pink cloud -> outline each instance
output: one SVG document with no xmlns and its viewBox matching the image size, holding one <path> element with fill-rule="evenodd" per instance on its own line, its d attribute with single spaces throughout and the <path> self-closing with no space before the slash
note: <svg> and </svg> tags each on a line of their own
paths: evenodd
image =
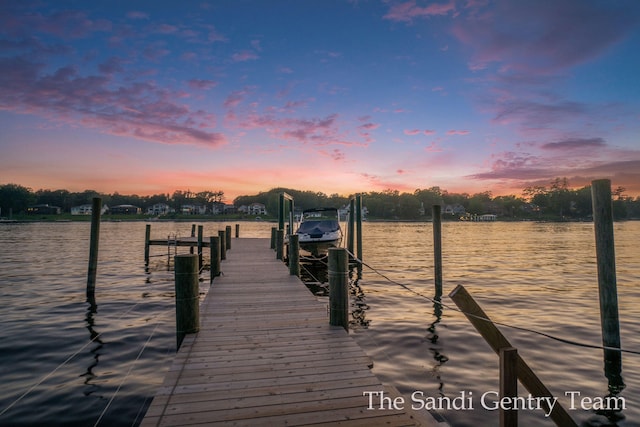
<svg viewBox="0 0 640 427">
<path fill-rule="evenodd" d="M 637 13 L 625 6 L 602 8 L 598 3 L 578 0 L 524 3 L 505 1 L 496 3 L 471 5 L 467 16 L 456 21 L 452 30 L 454 35 L 462 42 L 475 50 L 469 68 L 476 69 L 485 69 L 489 63 L 500 63 L 503 71 L 510 72 L 547 75 L 560 69 L 585 62 L 600 55 L 611 46 L 627 36 L 638 23 Z"/>
<path fill-rule="evenodd" d="M 415 1 L 409 1 L 391 6 L 388 12 L 384 17 L 384 19 L 400 22 L 411 22 L 416 18 L 426 18 L 438 15 L 446 15 L 456 10 L 453 1 L 445 3 L 433 3 L 423 7 L 417 5 Z"/>
<path fill-rule="evenodd" d="M 470 134 L 470 131 L 466 130 L 450 130 L 446 132 L 446 135 L 466 135 Z"/>
<path fill-rule="evenodd" d="M 542 149 L 548 150 L 571 151 L 587 149 L 599 149 L 605 147 L 607 145 L 602 138 L 571 138 L 555 142 L 551 142 L 541 145 Z"/>
<path fill-rule="evenodd" d="M 128 85 L 116 84 L 108 74 L 82 76 L 74 66 L 61 67 L 51 74 L 45 74 L 42 66 L 20 58 L 1 58 L 0 63 L 0 86 L 4 88 L 0 93 L 0 103 L 4 109 L 18 113 L 36 114 L 72 125 L 96 129 L 105 133 L 170 144 L 201 144 L 214 147 L 227 142 L 223 134 L 209 131 L 215 122 L 215 117 L 202 111 L 194 111 L 188 106 L 176 101 L 182 97 L 182 93 L 160 88 L 151 83 L 132 83 Z"/>
<path fill-rule="evenodd" d="M 188 83 L 189 87 L 193 89 L 202 90 L 208 90 L 214 88 L 218 83 L 214 81 L 210 80 L 200 79 L 192 79 L 188 81 Z"/>
<path fill-rule="evenodd" d="M 244 88 L 243 90 L 233 91 L 225 100 L 223 104 L 225 108 L 234 108 L 238 106 L 242 102 L 243 102 L 246 97 L 249 93 L 249 88 Z"/>
<path fill-rule="evenodd" d="M 425 130 L 422 132 L 426 135 L 435 135 L 437 132 L 434 130 L 427 130 L 429 129 Z"/>
<path fill-rule="evenodd" d="M 242 62 L 259 59 L 259 57 L 257 54 L 251 51 L 246 50 L 244 51 L 238 52 L 234 54 L 233 54 L 231 58 L 233 62 Z"/>
<path fill-rule="evenodd" d="M 414 130 L 405 130 L 403 131 L 405 135 L 407 135 L 412 136 L 417 135 L 421 133 L 421 131 L 417 129 L 412 129 Z"/>
</svg>

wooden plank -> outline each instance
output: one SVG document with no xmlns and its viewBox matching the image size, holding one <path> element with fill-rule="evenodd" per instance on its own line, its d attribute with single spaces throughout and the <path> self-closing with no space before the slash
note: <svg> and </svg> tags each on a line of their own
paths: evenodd
<svg viewBox="0 0 640 427">
<path fill-rule="evenodd" d="M 200 332 L 186 337 L 143 421 L 141 426 L 222 425 L 268 426 L 279 425 L 333 425 L 356 426 L 387 425 L 410 426 L 434 426 L 437 422 L 427 415 L 399 410 L 367 410 L 368 398 L 362 392 L 386 390 L 392 396 L 398 396 L 397 389 L 385 387 L 371 371 L 372 361 L 343 328 L 328 325 L 327 301 L 313 295 L 296 276 L 290 276 L 287 268 L 268 247 L 268 239 L 236 239 L 221 267 L 222 276 L 216 277 L 201 307 Z"/>
</svg>

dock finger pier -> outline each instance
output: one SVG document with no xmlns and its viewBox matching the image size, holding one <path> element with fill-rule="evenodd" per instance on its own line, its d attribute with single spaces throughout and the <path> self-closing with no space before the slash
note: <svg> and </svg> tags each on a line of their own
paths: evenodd
<svg viewBox="0 0 640 427">
<path fill-rule="evenodd" d="M 343 327 L 330 325 L 327 301 L 321 301 L 275 256 L 268 239 L 236 238 L 221 265 L 221 274 L 213 280 L 210 290 L 199 306 L 199 325 L 194 329 L 198 332 L 185 335 L 162 386 L 153 399 L 141 426 L 300 426 L 304 425 L 375 426 L 436 426 L 436 421 L 427 414 L 410 410 L 370 410 L 367 392 L 384 391 L 387 396 L 400 396 L 396 389 L 383 383 L 371 372 L 372 362 Z M 197 258 L 196 254 L 183 256 Z"/>
</svg>

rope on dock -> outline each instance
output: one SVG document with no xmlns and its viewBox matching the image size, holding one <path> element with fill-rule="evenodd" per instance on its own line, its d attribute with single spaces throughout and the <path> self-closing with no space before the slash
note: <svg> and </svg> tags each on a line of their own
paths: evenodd
<svg viewBox="0 0 640 427">
<path fill-rule="evenodd" d="M 464 312 L 456 307 L 445 304 L 441 301 L 430 297 L 412 289 L 408 286 L 402 283 L 395 281 L 368 264 L 358 258 L 352 253 L 347 250 L 354 260 L 361 264 L 391 283 L 401 287 L 417 296 L 418 296 L 442 307 L 459 312 L 465 315 L 497 325 L 525 332 L 536 334 L 556 341 L 575 346 L 603 350 L 609 350 L 636 355 L 640 355 L 640 351 L 624 349 L 615 347 L 603 346 L 593 344 L 583 343 L 555 336 L 547 333 L 527 328 L 494 321 L 487 318 Z"/>
</svg>

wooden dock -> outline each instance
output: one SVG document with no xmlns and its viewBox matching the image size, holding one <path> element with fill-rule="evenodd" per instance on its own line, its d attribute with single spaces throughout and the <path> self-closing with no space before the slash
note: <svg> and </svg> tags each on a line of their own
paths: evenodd
<svg viewBox="0 0 640 427">
<path fill-rule="evenodd" d="M 411 410 L 408 398 L 405 410 L 368 410 L 369 400 L 363 393 L 383 390 L 391 396 L 398 396 L 397 390 L 382 384 L 370 369 L 371 361 L 343 328 L 329 325 L 327 302 L 318 300 L 296 276 L 290 276 L 285 264 L 275 259 L 275 252 L 269 248 L 269 239 L 234 239 L 233 247 L 222 264 L 222 276 L 216 278 L 200 308 L 200 331 L 185 338 L 165 379 L 149 408 L 140 426 L 299 426 L 303 425 L 328 426 L 434 426 L 439 425 L 427 412 Z"/>
</svg>

